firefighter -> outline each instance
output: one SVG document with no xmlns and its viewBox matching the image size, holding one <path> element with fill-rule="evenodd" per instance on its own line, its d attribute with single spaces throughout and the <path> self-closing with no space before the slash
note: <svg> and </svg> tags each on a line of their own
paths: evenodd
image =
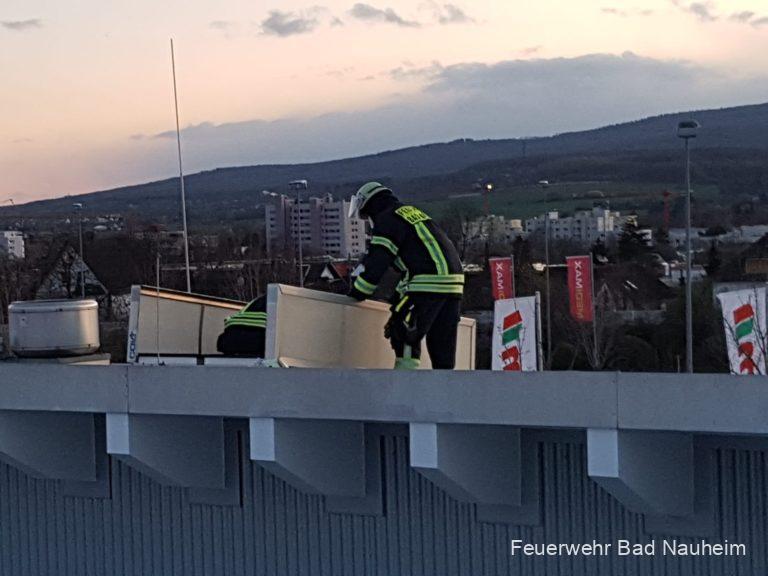
<svg viewBox="0 0 768 576">
<path fill-rule="evenodd" d="M 225 327 L 224 332 L 217 338 L 217 350 L 226 356 L 247 356 L 263 358 L 265 351 L 265 337 L 267 316 L 266 311 L 266 297 L 262 296 L 251 301 L 238 312 L 224 320 Z"/>
<path fill-rule="evenodd" d="M 425 337 L 433 369 L 453 369 L 455 365 L 456 343 L 464 281 L 461 262 L 456 249 L 444 233 L 427 214 L 415 207 L 401 203 L 390 189 L 377 182 L 369 182 L 362 186 L 353 197 L 350 204 L 349 216 L 367 218 L 372 222 L 372 235 L 368 251 L 357 268 L 350 296 L 362 300 L 372 296 L 380 280 L 388 268 L 393 267 L 400 273 L 401 279 L 391 309 L 391 316 L 385 328 L 385 335 L 390 341 L 396 355 L 395 369 L 412 369 L 420 367 L 421 340 Z"/>
</svg>

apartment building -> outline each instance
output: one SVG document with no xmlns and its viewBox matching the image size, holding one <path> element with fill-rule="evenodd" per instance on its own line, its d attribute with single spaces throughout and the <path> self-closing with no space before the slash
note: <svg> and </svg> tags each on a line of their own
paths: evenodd
<svg viewBox="0 0 768 576">
<path fill-rule="evenodd" d="M 550 212 L 550 234 L 552 239 L 587 243 L 591 244 L 598 240 L 605 241 L 616 239 L 621 232 L 621 228 L 626 218 L 622 218 L 620 213 L 603 208 L 596 208 L 590 210 L 576 211 L 573 216 L 563 217 L 556 211 Z M 545 215 L 541 215 L 526 220 L 525 225 L 526 234 L 543 233 L 546 225 Z"/>
<path fill-rule="evenodd" d="M 298 206 L 296 199 L 285 195 L 272 196 L 271 202 L 266 205 L 265 216 L 267 252 L 269 256 L 298 251 L 300 237 L 304 255 L 327 255 L 344 258 L 356 257 L 365 252 L 366 242 L 366 221 L 360 218 L 348 218 L 349 202 L 345 200 L 337 200 L 329 194 L 322 197 L 304 198 Z"/>
<path fill-rule="evenodd" d="M 19 231 L 0 231 L 0 251 L 14 258 L 21 259 L 25 259 L 25 245 L 23 233 Z"/>
<path fill-rule="evenodd" d="M 471 241 L 512 242 L 519 236 L 523 236 L 523 228 L 521 219 L 508 219 L 501 215 L 488 215 L 479 217 L 466 223 L 466 233 Z"/>
</svg>

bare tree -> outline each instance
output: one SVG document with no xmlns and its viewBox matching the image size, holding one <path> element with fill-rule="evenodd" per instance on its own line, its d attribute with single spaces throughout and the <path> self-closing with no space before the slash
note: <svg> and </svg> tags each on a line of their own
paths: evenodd
<svg viewBox="0 0 768 576">
<path fill-rule="evenodd" d="M 471 244 L 473 227 L 472 222 L 479 216 L 480 212 L 475 204 L 466 202 L 452 202 L 445 214 L 440 220 L 441 225 L 448 236 L 456 246 L 459 252 L 460 258 L 465 261 Z"/>
<path fill-rule="evenodd" d="M 0 324 L 6 324 L 8 306 L 14 301 L 26 298 L 31 284 L 31 273 L 25 260 L 13 258 L 4 253 L 0 253 Z"/>
</svg>

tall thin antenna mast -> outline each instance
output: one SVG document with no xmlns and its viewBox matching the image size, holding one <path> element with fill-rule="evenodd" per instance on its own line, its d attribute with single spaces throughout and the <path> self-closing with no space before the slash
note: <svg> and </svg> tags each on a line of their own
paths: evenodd
<svg viewBox="0 0 768 576">
<path fill-rule="evenodd" d="M 173 39 L 171 37 L 170 41 L 172 65 L 173 83 L 175 110 L 178 157 L 180 180 L 181 201 L 182 205 L 183 233 L 185 261 L 187 292 L 191 294 L 191 278 L 190 271 L 189 248 L 186 210 L 185 187 L 182 159 L 180 128 L 175 63 L 175 59 Z"/>
</svg>

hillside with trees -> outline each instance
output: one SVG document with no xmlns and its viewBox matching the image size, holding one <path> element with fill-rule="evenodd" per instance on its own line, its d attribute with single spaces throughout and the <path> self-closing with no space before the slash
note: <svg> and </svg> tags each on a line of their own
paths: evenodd
<svg viewBox="0 0 768 576">
<path fill-rule="evenodd" d="M 330 193 L 338 197 L 348 197 L 360 183 L 372 179 L 382 180 L 408 199 L 438 199 L 476 192 L 481 182 L 493 181 L 499 192 L 536 183 L 540 178 L 555 182 L 649 184 L 672 188 L 682 182 L 681 142 L 674 136 L 677 121 L 694 115 L 703 125 L 694 146 L 693 167 L 695 184 L 715 186 L 726 206 L 748 203 L 768 192 L 768 176 L 765 168 L 768 151 L 768 104 L 732 108 L 665 115 L 598 129 L 543 138 L 479 141 L 464 139 L 448 143 L 419 146 L 360 157 L 312 164 L 274 165 L 222 168 L 186 176 L 191 226 L 250 221 L 263 217 L 262 190 L 288 192 L 287 182 L 301 177 L 309 180 L 312 194 Z M 21 217 L 43 219 L 70 215 L 73 201 L 85 203 L 85 214 L 119 213 L 146 222 L 173 224 L 179 219 L 177 178 L 116 189 L 42 201 L 0 209 L 0 223 L 9 223 Z M 510 203 L 525 204 L 524 197 Z"/>
</svg>

